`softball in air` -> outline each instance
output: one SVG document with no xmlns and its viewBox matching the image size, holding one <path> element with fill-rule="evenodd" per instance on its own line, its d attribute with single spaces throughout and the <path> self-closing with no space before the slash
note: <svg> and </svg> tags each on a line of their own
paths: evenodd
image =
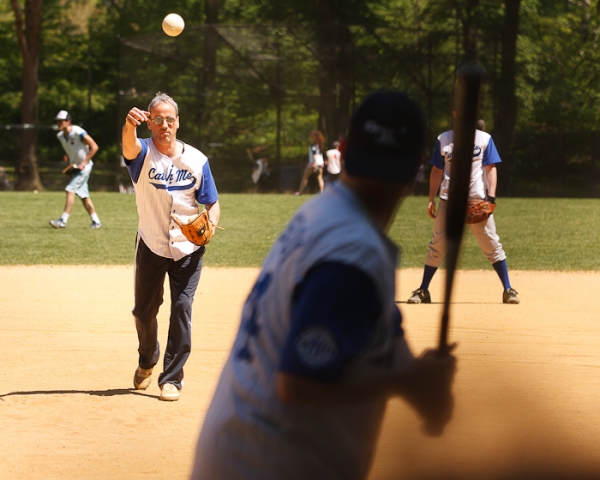
<svg viewBox="0 0 600 480">
<path fill-rule="evenodd" d="M 179 15 L 175 13 L 170 13 L 163 19 L 162 26 L 163 31 L 169 36 L 174 37 L 179 35 L 183 31 L 185 24 L 183 18 Z"/>
</svg>

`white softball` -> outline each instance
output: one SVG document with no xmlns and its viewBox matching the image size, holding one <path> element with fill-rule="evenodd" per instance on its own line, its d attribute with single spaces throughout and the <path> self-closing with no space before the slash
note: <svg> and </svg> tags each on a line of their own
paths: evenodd
<svg viewBox="0 0 600 480">
<path fill-rule="evenodd" d="M 163 19 L 162 26 L 163 31 L 169 36 L 174 37 L 179 35 L 183 31 L 185 24 L 183 18 L 179 15 L 175 13 L 170 13 Z"/>
</svg>

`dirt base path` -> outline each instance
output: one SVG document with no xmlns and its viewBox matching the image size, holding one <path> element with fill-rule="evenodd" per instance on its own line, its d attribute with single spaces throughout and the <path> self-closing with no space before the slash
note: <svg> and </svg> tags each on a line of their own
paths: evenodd
<svg viewBox="0 0 600 480">
<path fill-rule="evenodd" d="M 132 390 L 132 378 L 137 362 L 137 338 L 131 314 L 133 274 L 130 267 L 0 267 L 0 462 L 3 479 L 186 479 L 190 472 L 196 438 L 222 366 L 237 328 L 241 307 L 258 272 L 254 269 L 204 269 L 196 297 L 192 354 L 186 366 L 186 382 L 179 402 L 158 402 L 159 389 L 155 382 L 145 393 Z M 502 305 L 498 279 L 492 270 L 459 273 L 451 315 L 451 341 L 459 341 L 455 418 L 443 437 L 434 439 L 421 435 L 417 419 L 400 400 L 390 403 L 370 479 L 410 478 L 516 478 L 538 478 L 533 473 L 550 472 L 546 478 L 576 478 L 577 473 L 594 478 L 600 471 L 600 320 L 600 273 L 511 272 L 511 279 L 522 300 L 521 305 Z M 433 305 L 401 305 L 410 342 L 416 352 L 437 343 L 444 274 L 440 272 L 432 285 Z M 420 270 L 403 270 L 397 299 L 403 302 L 420 282 Z M 159 337 L 164 346 L 168 323 L 168 301 L 159 315 Z"/>
</svg>

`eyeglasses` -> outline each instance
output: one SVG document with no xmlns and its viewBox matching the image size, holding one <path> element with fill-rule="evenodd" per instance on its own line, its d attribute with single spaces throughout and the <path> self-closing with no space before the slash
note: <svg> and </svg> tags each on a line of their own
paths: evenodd
<svg viewBox="0 0 600 480">
<path fill-rule="evenodd" d="M 154 119 L 150 119 L 154 124 L 158 125 L 162 125 L 165 120 L 169 126 L 171 126 L 175 123 L 176 119 L 175 117 L 169 116 L 165 118 L 158 116 L 160 117 L 155 117 Z"/>
</svg>

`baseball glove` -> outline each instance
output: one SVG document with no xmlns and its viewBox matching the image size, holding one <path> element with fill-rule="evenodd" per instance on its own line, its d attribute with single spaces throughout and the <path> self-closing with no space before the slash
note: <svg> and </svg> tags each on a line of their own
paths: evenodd
<svg viewBox="0 0 600 480">
<path fill-rule="evenodd" d="M 75 164 L 71 164 L 67 166 L 62 170 L 62 172 L 63 174 L 70 175 L 77 172 L 81 171 L 81 169 Z"/>
<path fill-rule="evenodd" d="M 466 217 L 466 224 L 472 224 L 479 223 L 485 221 L 493 213 L 496 206 L 495 204 L 485 200 L 469 200 Z"/>
<path fill-rule="evenodd" d="M 214 225 L 210 220 L 208 216 L 208 212 L 205 208 L 201 213 L 192 216 L 185 222 L 175 214 L 170 215 L 173 220 L 180 228 L 183 234 L 188 240 L 196 245 L 201 246 L 208 244 L 213 236 L 213 229 Z M 223 230 L 222 227 L 215 226 L 215 227 Z"/>
</svg>

